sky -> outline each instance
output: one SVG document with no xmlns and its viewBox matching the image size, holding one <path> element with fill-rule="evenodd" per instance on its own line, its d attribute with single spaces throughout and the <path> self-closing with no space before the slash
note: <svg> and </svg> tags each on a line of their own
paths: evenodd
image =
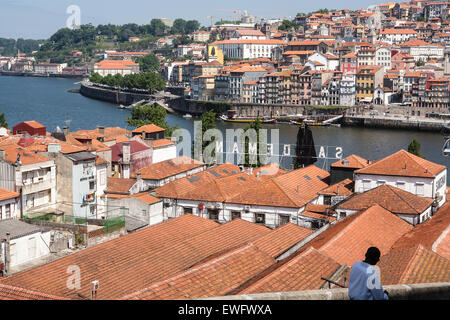
<svg viewBox="0 0 450 320">
<path fill-rule="evenodd" d="M 336 9 L 348 8 L 353 10 L 367 7 L 371 5 L 386 2 L 374 0 L 317 0 L 313 1 L 297 0 L 208 0 L 111 0 L 107 1 L 103 0 L 1 0 L 0 17 L 0 37 L 6 38 L 47 39 L 59 29 L 64 27 L 71 14 L 66 12 L 70 5 L 76 5 L 80 8 L 81 18 L 81 24 L 124 24 L 128 23 L 147 24 L 152 18 L 167 18 L 173 20 L 177 18 L 188 20 L 194 19 L 199 21 L 202 25 L 210 25 L 210 15 L 216 21 L 221 19 L 228 20 L 233 20 L 233 10 L 246 10 L 250 14 L 258 17 L 273 18 L 292 18 L 299 12 L 310 12 L 321 8 Z"/>
</svg>

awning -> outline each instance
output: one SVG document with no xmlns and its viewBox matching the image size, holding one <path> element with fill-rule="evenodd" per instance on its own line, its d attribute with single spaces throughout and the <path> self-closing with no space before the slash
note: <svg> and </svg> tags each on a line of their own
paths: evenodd
<svg viewBox="0 0 450 320">
<path fill-rule="evenodd" d="M 365 102 L 369 103 L 372 102 L 373 98 L 367 97 L 368 98 L 364 98 L 359 101 L 361 102 Z"/>
</svg>

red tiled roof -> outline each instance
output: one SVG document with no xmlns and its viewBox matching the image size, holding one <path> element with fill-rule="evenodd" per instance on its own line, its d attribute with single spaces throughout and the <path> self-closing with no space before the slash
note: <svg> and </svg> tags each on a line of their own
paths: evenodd
<svg viewBox="0 0 450 320">
<path fill-rule="evenodd" d="M 9 199 L 14 199 L 19 197 L 20 195 L 19 193 L 15 192 L 2 188 L 0 188 L 0 201 L 6 200 Z"/>
<path fill-rule="evenodd" d="M 116 178 L 112 177 L 108 177 L 107 182 L 107 188 L 105 189 L 105 193 L 110 193 L 128 195 L 132 186 L 136 183 L 136 179 Z"/>
<path fill-rule="evenodd" d="M 439 165 L 414 155 L 404 150 L 401 150 L 393 154 L 375 162 L 364 168 L 355 171 L 355 173 L 360 174 L 389 175 L 387 176 L 400 176 L 423 177 L 430 178 L 434 177 L 447 168 L 445 166 Z"/>
<path fill-rule="evenodd" d="M 150 205 L 163 201 L 153 196 L 148 192 L 142 192 L 140 193 L 134 194 L 127 196 L 123 197 L 126 198 L 135 198 Z"/>
<path fill-rule="evenodd" d="M 318 192 L 318 194 L 323 195 L 329 195 L 334 196 L 338 195 L 343 196 L 349 196 L 353 194 L 353 185 L 354 185 L 353 181 L 349 179 L 346 179 L 342 181 L 328 187 Z"/>
<path fill-rule="evenodd" d="M 165 147 L 170 145 L 174 145 L 176 144 L 172 141 L 167 139 L 159 139 L 157 140 L 153 140 L 152 143 L 152 148 L 158 148 Z"/>
<path fill-rule="evenodd" d="M 421 245 L 408 248 L 392 250 L 388 253 L 380 258 L 378 265 L 381 272 L 380 278 L 383 285 L 400 284 L 428 283 L 439 282 L 450 282 L 450 260 L 444 258 Z"/>
<path fill-rule="evenodd" d="M 181 156 L 176 158 L 152 164 L 145 167 L 137 171 L 136 174 L 140 173 L 142 178 L 146 180 L 159 180 L 198 168 L 206 165 L 205 163 L 195 160 L 185 156 Z"/>
<path fill-rule="evenodd" d="M 154 284 L 147 288 L 121 298 L 122 300 L 131 299 L 156 300 L 190 299 L 204 297 L 227 295 L 231 291 L 274 264 L 275 260 L 252 244 L 247 245 L 229 251 L 218 257 L 194 267 L 171 278 Z"/>
<path fill-rule="evenodd" d="M 134 133 L 143 133 L 141 132 L 151 133 L 165 131 L 165 129 L 160 127 L 153 124 L 148 124 L 135 129 L 135 130 L 131 131 Z"/>
<path fill-rule="evenodd" d="M 188 177 L 185 177 L 171 182 L 161 187 L 155 189 L 157 197 L 170 198 L 177 198 L 182 196 L 187 193 L 213 181 L 216 179 L 221 179 L 229 176 L 238 174 L 240 172 L 240 168 L 233 164 L 225 163 L 220 165 L 212 167 L 206 170 Z"/>
<path fill-rule="evenodd" d="M 433 199 L 421 197 L 411 193 L 389 185 L 385 184 L 363 193 L 355 194 L 338 204 L 337 208 L 340 209 L 356 210 L 358 211 L 366 209 L 374 205 L 378 205 L 395 214 L 419 215 L 426 211 L 433 203 Z"/>
<path fill-rule="evenodd" d="M 67 299 L 62 297 L 46 294 L 41 292 L 30 290 L 9 285 L 3 284 L 0 281 L 0 300 L 65 300 Z"/>
<path fill-rule="evenodd" d="M 114 299 L 144 288 L 154 282 L 163 280 L 183 271 L 211 254 L 237 245 L 267 232 L 264 228 L 256 225 L 254 229 L 251 223 L 244 225 L 238 223 L 221 226 L 211 220 L 189 215 L 186 215 L 167 221 L 83 250 L 38 267 L 17 273 L 0 280 L 1 284 L 21 287 L 63 297 L 79 299 L 79 294 L 85 297 L 90 297 L 91 283 L 94 279 L 100 282 L 100 288 L 97 294 L 97 299 Z M 67 268 L 72 265 L 79 266 L 81 273 L 81 289 L 67 289 Z M 228 231 L 231 239 L 226 238 Z"/>
<path fill-rule="evenodd" d="M 239 292 L 239 294 L 245 294 L 269 292 L 284 292 L 289 291 L 312 290 L 320 289 L 324 282 L 321 277 L 329 278 L 340 267 L 339 263 L 335 261 L 321 252 L 311 247 L 306 250 L 270 273 L 257 281 L 246 288 Z"/>
<path fill-rule="evenodd" d="M 42 124 L 38 122 L 33 120 L 34 121 L 26 121 L 22 122 L 24 123 L 35 129 L 44 128 L 46 127 Z"/>
<path fill-rule="evenodd" d="M 275 229 L 266 235 L 254 241 L 253 244 L 259 249 L 265 252 L 274 258 L 278 257 L 280 255 L 285 251 L 311 234 L 313 231 L 309 229 L 290 223 L 288 223 Z"/>
<path fill-rule="evenodd" d="M 431 218 L 423 223 L 416 226 L 410 231 L 397 240 L 392 247 L 394 249 L 399 249 L 411 247 L 420 244 L 429 249 L 436 250 L 435 243 L 437 247 L 439 243 L 439 239 L 450 225 L 450 203 L 448 200 Z M 445 245 L 445 242 L 441 243 Z M 438 250 L 436 252 L 440 254 Z"/>
<path fill-rule="evenodd" d="M 349 168 L 360 169 L 365 167 L 369 165 L 370 161 L 363 158 L 354 154 L 351 155 L 332 164 L 331 163 L 331 167 L 336 168 Z"/>
<path fill-rule="evenodd" d="M 20 156 L 20 160 L 22 165 L 26 165 L 44 162 L 51 161 L 51 160 L 34 152 L 28 150 L 18 146 L 19 145 L 0 145 L 0 150 L 5 150 L 6 155 L 5 156 L 5 160 L 11 164 L 15 164 L 19 154 Z"/>
</svg>

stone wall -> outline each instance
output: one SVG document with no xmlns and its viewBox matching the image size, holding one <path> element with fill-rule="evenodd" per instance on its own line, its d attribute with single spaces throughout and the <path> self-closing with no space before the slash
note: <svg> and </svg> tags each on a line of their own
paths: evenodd
<svg viewBox="0 0 450 320">
<path fill-rule="evenodd" d="M 95 86 L 91 86 L 84 82 L 81 82 L 80 93 L 84 96 L 94 99 L 100 100 L 116 104 L 121 104 L 127 106 L 139 101 L 143 100 L 147 100 L 151 98 L 151 94 L 142 94 L 127 92 L 119 91 L 97 87 Z"/>
<path fill-rule="evenodd" d="M 404 130 L 424 131 L 439 132 L 442 130 L 442 123 L 437 122 L 411 121 L 405 121 L 401 119 L 385 119 L 365 117 L 345 117 L 341 119 L 342 126 L 353 126 L 369 128 L 399 129 Z"/>
</svg>

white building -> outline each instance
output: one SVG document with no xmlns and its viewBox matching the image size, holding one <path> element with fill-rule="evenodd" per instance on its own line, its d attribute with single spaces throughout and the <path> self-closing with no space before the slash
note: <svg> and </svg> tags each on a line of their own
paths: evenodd
<svg viewBox="0 0 450 320">
<path fill-rule="evenodd" d="M 0 221 L 4 219 L 14 218 L 18 218 L 20 217 L 20 213 L 18 210 L 19 206 L 20 194 L 6 189 L 0 188 Z"/>
<path fill-rule="evenodd" d="M 444 58 L 445 46 L 440 44 L 434 43 L 428 43 L 422 40 L 415 39 L 406 42 L 399 45 L 400 50 L 409 54 L 413 57 L 416 62 L 419 61 L 425 62 L 429 59 L 436 59 L 440 60 Z"/>
<path fill-rule="evenodd" d="M 56 169 L 54 161 L 43 156 L 30 151 L 26 151 L 19 147 L 14 145 L 0 146 L 0 175 L 5 178 L 0 182 L 2 188 L 21 193 L 21 206 L 20 210 L 23 215 L 29 212 L 43 208 L 56 203 Z"/>
<path fill-rule="evenodd" d="M 446 202 L 447 168 L 444 166 L 436 164 L 414 155 L 404 150 L 401 150 L 391 155 L 354 172 L 355 192 L 359 193 L 367 191 L 381 185 L 386 184 L 393 186 L 421 197 L 429 198 L 435 200 L 435 205 L 438 209 Z"/>
<path fill-rule="evenodd" d="M 129 60 L 104 60 L 94 65 L 94 72 L 98 73 L 102 76 L 119 74 L 123 75 L 139 73 L 139 65 Z"/>
<path fill-rule="evenodd" d="M 384 66 L 386 71 L 391 69 L 391 49 L 385 46 L 380 46 L 376 48 L 375 55 L 375 64 L 380 66 Z"/>
<path fill-rule="evenodd" d="M 405 42 L 418 37 L 418 32 L 412 29 L 384 29 L 379 32 L 379 35 L 378 40 L 382 42 L 386 42 L 390 44 L 397 44 Z"/>
<path fill-rule="evenodd" d="M 286 45 L 286 42 L 279 40 L 267 39 L 265 40 L 226 40 L 214 42 L 213 45 L 217 45 L 220 50 L 222 50 L 223 54 L 231 58 L 248 59 L 260 58 L 261 57 L 268 58 L 272 58 L 272 50 L 281 46 Z"/>
<path fill-rule="evenodd" d="M 308 57 L 308 63 L 309 61 L 313 62 L 313 66 L 311 66 L 313 70 L 338 70 L 339 68 L 339 59 L 333 55 L 329 54 L 324 54 L 317 52 L 314 53 Z M 324 67 L 320 69 L 320 64 Z M 309 64 L 307 63 L 304 65 L 306 66 Z M 321 63 L 318 65 L 317 62 Z"/>
<path fill-rule="evenodd" d="M 60 63 L 62 64 L 54 63 L 39 63 L 41 64 L 37 64 L 34 66 L 34 70 L 36 73 L 49 74 L 58 74 L 62 73 L 62 70 L 67 67 L 67 63 Z"/>
</svg>

